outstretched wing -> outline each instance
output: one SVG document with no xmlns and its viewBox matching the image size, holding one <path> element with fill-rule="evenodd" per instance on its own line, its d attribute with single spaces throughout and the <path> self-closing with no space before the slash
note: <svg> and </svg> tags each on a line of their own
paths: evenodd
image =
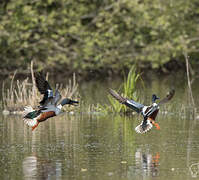
<svg viewBox="0 0 199 180">
<path fill-rule="evenodd" d="M 159 105 L 163 104 L 167 102 L 172 99 L 175 93 L 175 90 L 173 89 L 167 93 L 166 97 L 161 100 L 160 101 L 158 104 Z"/>
<path fill-rule="evenodd" d="M 40 105 L 44 105 L 49 98 L 53 97 L 53 91 L 48 82 L 49 81 L 46 81 L 41 72 L 40 73 L 36 73 L 35 77 L 36 85 L 40 93 L 44 95 L 42 100 L 40 101 Z"/>
<path fill-rule="evenodd" d="M 138 113 L 139 113 L 141 112 L 143 107 L 144 107 L 144 105 L 136 102 L 132 100 L 130 100 L 126 98 L 123 97 L 113 90 L 111 89 L 109 89 L 109 93 L 117 100 L 121 103 L 124 104 L 130 108 L 134 110 Z"/>
<path fill-rule="evenodd" d="M 132 100 L 127 100 L 125 103 L 125 105 L 136 111 L 138 113 L 140 113 L 141 112 L 143 107 L 144 107 L 144 105 L 136 102 Z"/>
<path fill-rule="evenodd" d="M 35 79 L 36 82 L 36 85 L 38 89 L 41 94 L 45 94 L 47 92 L 45 91 L 51 90 L 52 90 L 52 89 L 49 84 L 44 77 L 41 72 L 37 73 L 35 75 L 36 78 Z"/>
</svg>

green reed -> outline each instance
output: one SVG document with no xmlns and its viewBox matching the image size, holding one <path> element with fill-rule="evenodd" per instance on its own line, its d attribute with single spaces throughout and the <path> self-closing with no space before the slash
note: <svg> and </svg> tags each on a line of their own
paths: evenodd
<svg viewBox="0 0 199 180">
<path fill-rule="evenodd" d="M 132 66 L 128 74 L 127 78 L 125 77 L 124 76 L 124 81 L 123 83 L 117 92 L 121 94 L 122 96 L 127 97 L 131 99 L 137 100 L 136 91 L 136 85 L 138 80 L 140 76 L 140 74 L 136 73 L 136 69 L 135 66 Z M 102 111 L 105 113 L 111 112 L 124 113 L 128 113 L 129 111 L 129 109 L 124 106 L 124 105 L 120 103 L 116 100 L 110 95 L 107 96 L 109 103 L 110 104 L 103 105 L 99 105 L 98 103 L 98 110 Z"/>
</svg>

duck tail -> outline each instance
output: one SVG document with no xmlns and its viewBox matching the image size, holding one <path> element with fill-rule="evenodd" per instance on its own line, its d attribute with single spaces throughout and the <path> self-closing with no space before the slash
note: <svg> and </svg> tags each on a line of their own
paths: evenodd
<svg viewBox="0 0 199 180">
<path fill-rule="evenodd" d="M 151 122 L 149 121 L 151 120 L 146 120 L 146 122 L 142 121 L 142 123 L 135 128 L 135 130 L 136 132 L 141 134 L 145 133 L 150 130 L 153 126 Z"/>
<path fill-rule="evenodd" d="M 109 91 L 110 95 L 111 95 L 117 100 L 121 103 L 124 104 L 126 102 L 126 98 L 123 97 L 113 90 L 114 89 L 109 88 Z"/>
</svg>

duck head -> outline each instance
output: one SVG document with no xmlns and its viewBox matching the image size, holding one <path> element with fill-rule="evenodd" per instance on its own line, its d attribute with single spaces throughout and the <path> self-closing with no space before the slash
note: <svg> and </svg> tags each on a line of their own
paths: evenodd
<svg viewBox="0 0 199 180">
<path fill-rule="evenodd" d="M 155 103 L 156 100 L 160 98 L 158 97 L 154 94 L 152 96 L 152 103 Z"/>
<path fill-rule="evenodd" d="M 61 105 L 64 106 L 66 104 L 75 105 L 79 103 L 78 101 L 75 101 L 68 98 L 66 98 L 61 101 Z"/>
</svg>

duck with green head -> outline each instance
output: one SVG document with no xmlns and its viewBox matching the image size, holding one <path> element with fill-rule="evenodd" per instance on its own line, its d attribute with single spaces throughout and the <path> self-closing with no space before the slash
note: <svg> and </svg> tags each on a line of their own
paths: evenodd
<svg viewBox="0 0 199 180">
<path fill-rule="evenodd" d="M 153 126 L 153 125 L 158 129 L 160 129 L 160 126 L 155 121 L 155 119 L 159 111 L 159 106 L 167 102 L 172 99 L 175 93 L 175 90 L 171 90 L 166 96 L 166 97 L 161 100 L 160 100 L 158 104 L 156 102 L 157 99 L 159 99 L 154 93 L 152 96 L 152 105 L 148 106 L 144 105 L 129 99 L 123 97 L 113 90 L 111 89 L 110 88 L 109 92 L 113 97 L 121 103 L 127 106 L 132 109 L 138 113 L 141 113 L 144 119 L 143 120 L 140 125 L 138 125 L 135 129 L 136 132 L 139 133 L 145 133 L 150 130 Z"/>
<path fill-rule="evenodd" d="M 72 100 L 68 98 L 64 98 L 61 102 L 62 103 L 57 103 L 60 101 L 61 97 L 61 96 L 58 90 L 55 91 L 55 95 L 53 95 L 53 91 L 49 84 L 45 79 L 41 73 L 37 73 L 36 75 L 35 82 L 36 80 L 36 85 L 40 93 L 43 94 L 43 98 L 40 102 L 40 105 L 37 110 L 35 110 L 30 106 L 26 106 L 24 109 L 24 121 L 28 126 L 32 127 L 32 131 L 33 130 L 39 125 L 39 123 L 44 121 L 48 119 L 49 118 L 56 116 L 59 114 L 60 114 L 62 107 L 67 104 L 70 105 L 74 105 L 78 104 L 78 101 Z"/>
</svg>

